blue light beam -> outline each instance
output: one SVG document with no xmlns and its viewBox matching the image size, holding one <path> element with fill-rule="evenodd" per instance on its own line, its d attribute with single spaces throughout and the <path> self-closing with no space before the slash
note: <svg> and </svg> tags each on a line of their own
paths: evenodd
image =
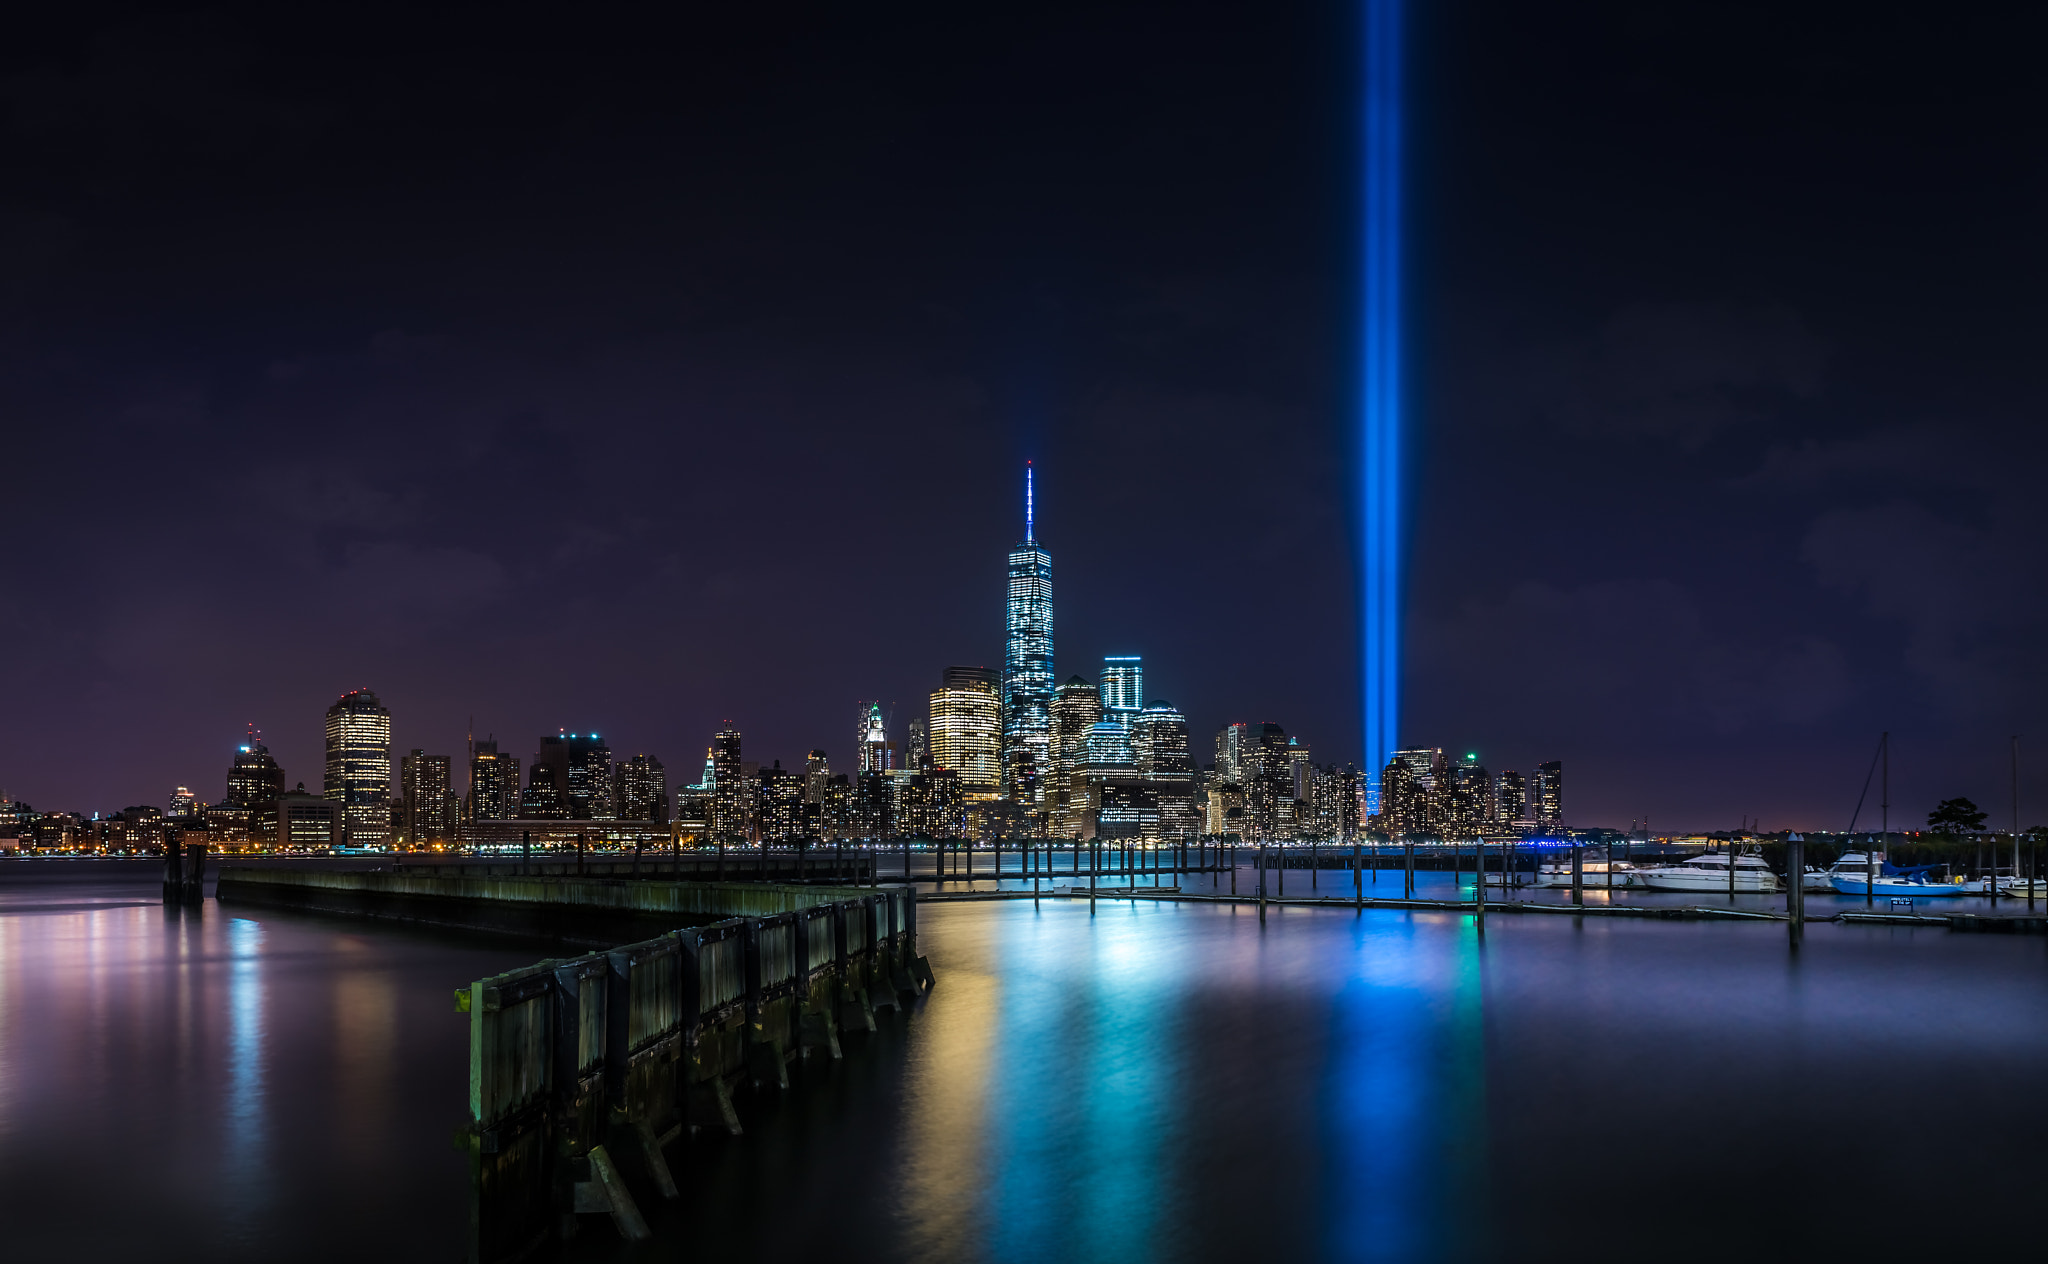
<svg viewBox="0 0 2048 1264">
<path fill-rule="evenodd" d="M 1357 503 L 1362 716 L 1369 807 L 1377 810 L 1382 772 L 1399 739 L 1403 581 L 1402 433 L 1404 418 L 1402 369 L 1403 129 L 1402 106 L 1403 0 L 1363 0 L 1362 182 L 1359 422 Z"/>
</svg>

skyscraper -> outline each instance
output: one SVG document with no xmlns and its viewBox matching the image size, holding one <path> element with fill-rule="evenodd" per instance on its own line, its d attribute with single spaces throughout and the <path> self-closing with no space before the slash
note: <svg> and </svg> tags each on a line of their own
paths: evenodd
<svg viewBox="0 0 2048 1264">
<path fill-rule="evenodd" d="M 1060 685 L 1052 705 L 1049 734 L 1046 806 L 1047 818 L 1052 831 L 1062 837 L 1074 836 L 1067 810 L 1069 798 L 1074 793 L 1075 779 L 1087 763 L 1087 741 L 1094 725 L 1103 718 L 1098 688 L 1077 674 Z"/>
<path fill-rule="evenodd" d="M 1027 463 L 1025 531 L 1023 540 L 1009 553 L 1003 696 L 1004 752 L 1004 787 L 1014 802 L 1026 810 L 1041 810 L 1044 797 L 1040 779 L 1048 763 L 1053 687 L 1053 611 L 1049 553 L 1035 541 L 1033 468 Z"/>
<path fill-rule="evenodd" d="M 614 807 L 618 819 L 666 824 L 669 819 L 669 799 L 665 768 L 656 757 L 637 752 L 631 759 L 617 763 L 613 769 Z"/>
<path fill-rule="evenodd" d="M 1239 770 L 1245 781 L 1251 833 L 1258 838 L 1283 838 L 1292 836 L 1294 819 L 1294 773 L 1285 730 L 1280 725 L 1268 722 L 1259 724 L 1252 733 L 1254 745 L 1239 753 Z"/>
<path fill-rule="evenodd" d="M 252 733 L 248 741 L 241 745 L 227 774 L 226 801 L 231 806 L 255 810 L 267 804 L 273 804 L 284 791 L 282 770 L 260 740 Z"/>
<path fill-rule="evenodd" d="M 1215 745 L 1215 775 L 1221 783 L 1243 785 L 1249 774 L 1246 767 L 1254 741 L 1249 724 L 1234 723 L 1219 731 Z"/>
<path fill-rule="evenodd" d="M 385 847 L 390 838 L 391 744 L 391 715 L 370 689 L 359 689 L 342 695 L 327 711 L 324 797 L 340 803 L 349 846 Z"/>
<path fill-rule="evenodd" d="M 1495 784 L 1496 820 L 1503 825 L 1511 826 L 1528 818 L 1528 803 L 1524 777 L 1519 771 L 1505 770 L 1497 775 Z"/>
<path fill-rule="evenodd" d="M 945 669 L 941 687 L 931 692 L 929 708 L 930 755 L 935 768 L 955 771 L 962 792 L 969 795 L 993 793 L 1001 783 L 1001 726 L 1000 672 L 984 667 L 955 667 Z"/>
<path fill-rule="evenodd" d="M 400 778 L 403 841 L 412 845 L 448 840 L 453 834 L 454 817 L 450 758 L 445 756 L 428 755 L 416 747 L 401 759 Z"/>
<path fill-rule="evenodd" d="M 563 819 L 606 820 L 615 819 L 612 758 L 610 749 L 599 734 L 560 733 L 554 736 L 543 736 L 533 764 L 533 778 L 545 778 L 552 787 L 552 799 L 562 807 Z M 534 788 L 535 780 L 529 779 L 529 792 Z"/>
<path fill-rule="evenodd" d="M 520 771 L 517 757 L 501 751 L 493 738 L 473 742 L 470 764 L 469 815 L 471 820 L 514 819 L 520 815 Z"/>
<path fill-rule="evenodd" d="M 1128 723 L 1143 707 L 1143 679 L 1142 656 L 1105 656 L 1101 673 L 1101 696 L 1105 717 Z"/>
<path fill-rule="evenodd" d="M 1536 771 L 1533 799 L 1534 815 L 1540 826 L 1556 828 L 1563 825 L 1562 800 L 1563 793 L 1561 761 L 1549 761 L 1539 765 Z"/>
<path fill-rule="evenodd" d="M 747 833 L 750 804 L 742 766 L 742 740 L 740 732 L 729 723 L 713 737 L 710 756 L 713 773 L 713 834 L 726 839 L 744 838 Z"/>
<path fill-rule="evenodd" d="M 755 828 L 761 839 L 782 841 L 801 837 L 805 816 L 803 809 L 804 774 L 796 770 L 784 770 L 777 759 L 769 767 L 759 768 L 756 774 Z"/>
<path fill-rule="evenodd" d="M 1130 727 L 1134 760 L 1140 772 L 1149 777 L 1187 777 L 1192 775 L 1193 769 L 1189 753 L 1185 718 L 1170 702 L 1155 700 L 1135 715 Z"/>
<path fill-rule="evenodd" d="M 1132 727 L 1134 755 L 1141 775 L 1154 784 L 1157 794 L 1160 834 L 1166 838 L 1181 838 L 1200 832 L 1193 805 L 1194 771 L 1189 752 L 1185 717 L 1167 701 L 1155 700 L 1140 712 Z"/>
<path fill-rule="evenodd" d="M 804 800 L 807 805 L 818 805 L 824 802 L 826 788 L 832 776 L 827 755 L 823 749 L 813 749 L 808 753 L 804 774 Z"/>
<path fill-rule="evenodd" d="M 592 733 L 579 739 L 572 734 L 572 759 L 570 767 L 570 792 L 571 814 L 573 819 L 616 820 L 614 767 L 611 750 L 599 735 Z"/>
<path fill-rule="evenodd" d="M 890 764 L 886 721 L 879 701 L 859 703 L 858 711 L 856 741 L 857 749 L 857 771 L 860 775 L 879 774 L 888 771 Z"/>
<path fill-rule="evenodd" d="M 1476 753 L 1468 753 L 1449 768 L 1445 785 L 1439 788 L 1439 819 L 1441 824 L 1470 831 L 1481 827 L 1493 821 L 1492 780 Z"/>
<path fill-rule="evenodd" d="M 529 769 L 527 785 L 521 795 L 518 816 L 527 819 L 559 820 L 568 818 L 568 811 L 559 766 L 537 757 Z"/>
</svg>

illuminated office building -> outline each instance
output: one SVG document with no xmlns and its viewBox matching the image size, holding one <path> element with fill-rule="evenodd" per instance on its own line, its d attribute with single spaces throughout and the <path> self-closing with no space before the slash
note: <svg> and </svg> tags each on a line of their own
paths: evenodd
<svg viewBox="0 0 2048 1264">
<path fill-rule="evenodd" d="M 1053 765 L 1069 772 L 1086 760 L 1087 741 L 1094 725 L 1104 718 L 1098 687 L 1075 674 L 1060 686 L 1054 701 L 1048 749 Z"/>
<path fill-rule="evenodd" d="M 1406 748 L 1393 751 L 1389 761 L 1402 764 L 1407 773 L 1401 791 L 1405 798 L 1400 812 L 1410 832 L 1434 828 L 1443 820 L 1444 799 L 1449 789 L 1449 767 L 1442 748 Z"/>
<path fill-rule="evenodd" d="M 948 667 L 942 678 L 942 686 L 930 694 L 929 715 L 930 758 L 935 768 L 955 771 L 962 794 L 995 793 L 1001 783 L 1001 744 L 1002 740 L 1000 672 L 980 667 Z"/>
<path fill-rule="evenodd" d="M 429 755 L 415 748 L 400 760 L 401 826 L 402 841 L 413 845 L 448 840 L 453 836 L 455 814 L 450 759 L 446 756 Z"/>
<path fill-rule="evenodd" d="M 826 752 L 821 749 L 813 749 L 808 753 L 804 774 L 804 800 L 807 805 L 817 805 L 823 802 L 825 788 L 832 776 Z"/>
<path fill-rule="evenodd" d="M 1105 717 L 1117 719 L 1128 724 L 1143 707 L 1143 679 L 1142 656 L 1105 656 L 1100 678 L 1101 699 Z"/>
<path fill-rule="evenodd" d="M 266 746 L 252 734 L 247 742 L 239 747 L 227 775 L 225 803 L 232 806 L 254 810 L 268 804 L 273 804 L 284 791 L 282 770 L 268 751 Z"/>
<path fill-rule="evenodd" d="M 1396 752 L 1383 769 L 1375 823 L 1380 832 L 1393 839 L 1420 833 L 1427 826 L 1426 791 L 1415 783 L 1412 763 L 1401 758 L 1401 752 Z"/>
<path fill-rule="evenodd" d="M 1241 785 L 1248 779 L 1245 765 L 1250 757 L 1254 742 L 1249 725 L 1241 722 L 1229 725 L 1218 733 L 1215 745 L 1215 775 L 1222 782 Z"/>
<path fill-rule="evenodd" d="M 1073 675 L 1059 687 L 1052 706 L 1048 746 L 1049 778 L 1047 810 L 1054 832 L 1063 837 L 1071 836 L 1066 825 L 1068 799 L 1075 775 L 1086 761 L 1087 739 L 1094 725 L 1103 718 L 1099 689 L 1078 675 Z"/>
<path fill-rule="evenodd" d="M 891 768 L 890 748 L 885 717 L 879 701 L 859 703 L 857 722 L 857 772 L 861 775 L 885 773 Z"/>
<path fill-rule="evenodd" d="M 276 801 L 275 845 L 286 850 L 321 850 L 349 842 L 347 824 L 349 805 L 330 795 L 314 795 L 307 792 L 304 783 L 299 783 L 294 791 L 281 794 Z"/>
<path fill-rule="evenodd" d="M 1282 726 L 1272 723 L 1262 723 L 1249 733 L 1253 743 L 1239 754 L 1239 771 L 1245 787 L 1250 830 L 1259 839 L 1278 839 L 1291 837 L 1294 831 L 1294 772 L 1287 734 Z"/>
<path fill-rule="evenodd" d="M 1491 824 L 1495 815 L 1492 800 L 1492 779 L 1475 753 L 1468 753 L 1448 768 L 1443 787 L 1438 796 L 1440 826 L 1462 832 L 1473 832 Z"/>
<path fill-rule="evenodd" d="M 1159 837 L 1171 839 L 1188 838 L 1201 831 L 1194 804 L 1194 770 L 1188 748 L 1186 719 L 1169 702 L 1155 700 L 1141 711 L 1131 726 L 1133 754 L 1139 774 L 1154 785 Z"/>
<path fill-rule="evenodd" d="M 1497 775 L 1495 783 L 1495 803 L 1496 821 L 1503 825 L 1512 826 L 1528 818 L 1528 802 L 1525 779 L 1519 771 L 1505 770 Z"/>
<path fill-rule="evenodd" d="M 714 736 L 709 759 L 712 770 L 712 830 L 717 836 L 730 840 L 742 839 L 747 835 L 751 807 L 749 790 L 742 767 L 742 737 L 737 729 L 729 724 Z"/>
<path fill-rule="evenodd" d="M 1188 748 L 1186 720 L 1170 702 L 1155 700 L 1136 715 L 1129 725 L 1134 764 L 1143 775 L 1155 778 L 1192 777 L 1193 769 Z"/>
<path fill-rule="evenodd" d="M 669 820 L 669 798 L 665 768 L 656 757 L 637 752 L 631 759 L 616 764 L 613 772 L 614 804 L 618 819 L 666 824 Z"/>
<path fill-rule="evenodd" d="M 1045 806 L 1041 778 L 1049 766 L 1051 707 L 1054 688 L 1053 661 L 1053 611 L 1049 553 L 1035 541 L 1033 470 L 1027 463 L 1025 538 L 1009 555 L 1003 695 L 1004 751 L 1004 789 L 1018 806 L 1035 812 Z"/>
<path fill-rule="evenodd" d="M 501 751 L 494 738 L 473 741 L 469 772 L 470 784 L 467 807 L 470 820 L 511 819 L 520 816 L 521 781 L 519 761 L 516 756 Z"/>
<path fill-rule="evenodd" d="M 1564 819 L 1562 809 L 1563 790 L 1561 761 L 1548 761 L 1537 767 L 1533 797 L 1536 821 L 1542 826 L 1550 828 L 1562 827 Z"/>
<path fill-rule="evenodd" d="M 556 767 L 537 758 L 529 770 L 527 785 L 521 795 L 519 817 L 523 819 L 548 820 L 568 819 L 568 809 L 563 786 Z"/>
<path fill-rule="evenodd" d="M 351 846 L 381 847 L 388 844 L 391 830 L 391 715 L 371 690 L 361 689 L 344 694 L 326 713 L 326 751 L 323 796 L 341 805 L 344 831 Z"/>
<path fill-rule="evenodd" d="M 796 770 L 784 770 L 776 759 L 768 768 L 758 768 L 755 774 L 754 830 L 759 839 L 777 842 L 789 841 L 803 836 L 805 817 L 803 809 L 804 774 Z"/>
<path fill-rule="evenodd" d="M 543 737 L 533 763 L 533 776 L 529 780 L 529 792 L 540 778 L 551 786 L 550 798 L 560 806 L 563 816 L 551 819 L 615 820 L 612 751 L 598 734 L 561 733 Z"/>
<path fill-rule="evenodd" d="M 1311 765 L 1308 771 L 1308 789 L 1297 824 L 1299 836 L 1313 839 L 1350 841 L 1358 835 L 1363 786 L 1356 767 L 1319 767 Z"/>
<path fill-rule="evenodd" d="M 198 815 L 199 801 L 196 795 L 185 786 L 177 786 L 170 796 L 164 814 L 167 819 L 180 820 Z"/>
</svg>

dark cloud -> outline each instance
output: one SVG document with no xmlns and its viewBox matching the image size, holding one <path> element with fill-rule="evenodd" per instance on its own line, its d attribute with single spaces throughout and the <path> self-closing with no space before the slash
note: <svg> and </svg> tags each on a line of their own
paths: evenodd
<svg viewBox="0 0 2048 1264">
<path fill-rule="evenodd" d="M 1571 350 L 1548 349 L 1537 359 L 1539 377 L 1553 375 L 1551 415 L 1561 424 L 1580 433 L 1667 439 L 1692 452 L 1726 431 L 1769 423 L 1790 402 L 1813 399 L 1821 393 L 1826 355 L 1821 343 L 1794 312 L 1782 309 L 1744 310 L 1722 304 L 1630 304 L 1606 320 L 1588 342 Z"/>
<path fill-rule="evenodd" d="M 102 809 L 218 782 L 224 750 L 251 719 L 271 731 L 289 772 L 317 781 L 321 709 L 341 689 L 370 684 L 394 705 L 400 745 L 452 751 L 470 719 L 518 745 L 559 726 L 601 727 L 682 767 L 725 718 L 766 758 L 845 748 L 850 702 L 880 696 L 908 718 L 942 666 L 1000 656 L 1001 556 L 1018 530 L 1017 470 L 1039 461 L 1041 530 L 1054 551 L 1062 674 L 1109 652 L 1144 652 L 1152 691 L 1189 709 L 1199 749 L 1226 720 L 1275 720 L 1340 760 L 1358 750 L 1350 513 L 1353 35 L 1327 5 L 586 11 L 226 5 L 189 19 L 76 6 L 20 15 L 0 55 L 0 407 L 7 445 L 7 582 L 0 586 L 0 783 L 38 802 Z M 1995 797 L 1985 751 L 2038 724 L 2041 533 L 2030 505 L 2043 463 L 2039 174 L 2027 14 L 1919 15 L 1817 5 L 1453 5 L 1417 9 L 1410 740 L 1475 743 L 1496 767 L 1567 757 L 1581 820 L 1821 820 L 1881 729 L 1897 733 L 1902 795 Z"/>
</svg>

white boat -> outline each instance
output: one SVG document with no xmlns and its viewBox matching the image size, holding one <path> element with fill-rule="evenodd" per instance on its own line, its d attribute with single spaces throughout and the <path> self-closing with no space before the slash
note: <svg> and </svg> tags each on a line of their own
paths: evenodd
<svg viewBox="0 0 2048 1264">
<path fill-rule="evenodd" d="M 1847 877 L 1859 881 L 1866 875 L 1867 852 L 1843 852 L 1831 866 L 1823 870 L 1810 867 L 1805 871 L 1804 890 L 1834 893 L 1840 889 L 1835 882 L 1836 877 Z M 1882 874 L 1886 857 L 1882 852 L 1867 860 L 1878 874 Z"/>
<path fill-rule="evenodd" d="M 1846 853 L 1829 871 L 1833 888 L 1837 893 L 1854 896 L 1866 895 L 1923 899 L 1956 897 L 1966 893 L 1962 884 L 1930 880 L 1929 871 L 1939 866 L 1921 866 L 1902 870 L 1891 868 L 1880 854 L 1869 858 L 1863 853 Z M 1871 869 L 1865 865 L 1873 866 L 1877 875 L 1873 884 L 1869 879 Z"/>
<path fill-rule="evenodd" d="M 2027 894 L 2027 881 L 2007 874 L 1998 874 L 1993 878 L 1981 878 L 1963 881 L 1956 884 L 1965 893 L 1976 895 L 1987 895 L 1987 884 L 1995 880 L 1997 895 L 2002 898 L 2025 898 Z M 2037 896 L 2048 889 L 2048 885 L 2044 885 L 2036 890 Z"/>
<path fill-rule="evenodd" d="M 1648 868 L 1637 871 L 1643 885 L 1654 891 L 1681 892 L 1704 894 L 1726 894 L 1730 889 L 1729 855 L 1723 851 L 1696 856 L 1676 866 Z M 1733 891 L 1745 894 L 1771 894 L 1781 891 L 1780 880 L 1758 856 L 1737 854 L 1734 858 Z"/>
<path fill-rule="evenodd" d="M 2032 887 L 2031 896 L 2036 899 L 2048 899 L 2048 879 L 2009 879 L 2001 879 L 1999 891 L 2001 897 L 2023 899 L 2029 898 L 2029 885 Z"/>
<path fill-rule="evenodd" d="M 1585 889 L 1623 889 L 1641 886 L 1636 867 L 1628 861 L 1584 859 L 1582 863 L 1582 884 Z M 1570 888 L 1572 884 L 1572 869 L 1569 861 L 1539 865 L 1532 885 L 1539 888 Z"/>
</svg>

